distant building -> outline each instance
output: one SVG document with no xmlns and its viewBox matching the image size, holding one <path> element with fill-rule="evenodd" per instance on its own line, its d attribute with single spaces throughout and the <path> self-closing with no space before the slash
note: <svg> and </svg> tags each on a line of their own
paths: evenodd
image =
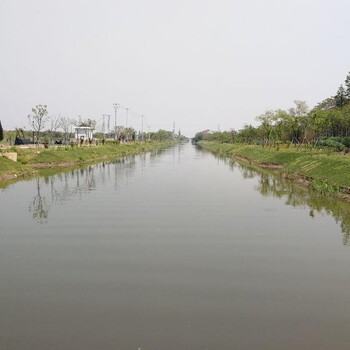
<svg viewBox="0 0 350 350">
<path fill-rule="evenodd" d="M 93 138 L 93 128 L 90 126 L 83 123 L 79 126 L 75 127 L 75 139 L 80 141 L 81 140 L 85 141 L 92 140 Z"/>
</svg>

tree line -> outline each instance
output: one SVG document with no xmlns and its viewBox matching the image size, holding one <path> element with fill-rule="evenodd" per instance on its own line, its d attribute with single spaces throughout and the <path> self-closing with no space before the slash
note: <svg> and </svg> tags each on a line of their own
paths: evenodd
<svg viewBox="0 0 350 350">
<path fill-rule="evenodd" d="M 159 129 L 161 130 L 145 133 L 137 132 L 134 128 L 130 127 L 118 126 L 113 130 L 106 132 L 96 130 L 97 121 L 91 119 L 71 118 L 49 115 L 47 105 L 37 105 L 30 111 L 33 112 L 27 116 L 31 131 L 23 128 L 15 128 L 15 130 L 9 130 L 5 136 L 0 122 L 0 141 L 6 142 L 12 144 L 17 139 L 25 140 L 26 143 L 51 143 L 55 141 L 59 141 L 65 144 L 69 143 L 75 136 L 73 131 L 73 127 L 86 126 L 91 127 L 94 131 L 94 138 L 101 139 L 114 139 L 120 141 L 133 141 L 138 140 L 147 141 L 156 141 L 181 140 L 184 138 L 179 130 L 178 135 L 170 131 Z"/>
<path fill-rule="evenodd" d="M 274 143 L 317 143 L 340 148 L 345 147 L 350 147 L 350 72 L 346 78 L 344 84 L 341 85 L 334 96 L 329 97 L 317 104 L 314 108 L 310 109 L 305 101 L 299 100 L 295 100 L 293 106 L 287 110 L 281 109 L 269 110 L 255 118 L 259 123 L 257 127 L 250 124 L 245 124 L 242 130 L 237 131 L 233 130 L 220 132 L 213 132 L 206 130 L 197 133 L 193 139 L 194 143 L 203 140 L 221 142 L 239 142 L 252 143 L 264 145 Z"/>
</svg>

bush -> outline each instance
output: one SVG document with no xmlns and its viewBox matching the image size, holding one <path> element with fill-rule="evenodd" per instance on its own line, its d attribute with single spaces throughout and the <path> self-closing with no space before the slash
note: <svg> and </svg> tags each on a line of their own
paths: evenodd
<svg viewBox="0 0 350 350">
<path fill-rule="evenodd" d="M 350 137 L 343 137 L 341 141 L 342 144 L 349 148 L 350 148 Z"/>
<path fill-rule="evenodd" d="M 320 146 L 330 147 L 336 149 L 334 150 L 340 151 L 344 150 L 346 147 L 344 144 L 336 140 L 334 139 L 336 138 L 330 138 L 322 140 L 319 143 Z"/>
</svg>

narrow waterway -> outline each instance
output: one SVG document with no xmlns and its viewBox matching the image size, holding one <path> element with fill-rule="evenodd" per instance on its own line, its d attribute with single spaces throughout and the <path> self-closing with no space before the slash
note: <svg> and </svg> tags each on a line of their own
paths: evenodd
<svg viewBox="0 0 350 350">
<path fill-rule="evenodd" d="M 0 350 L 172 350 L 237 349 L 296 350 L 349 349 L 350 337 L 350 204 L 323 198 L 305 189 L 219 158 L 188 144 L 115 162 L 103 163 L 48 176 L 16 183 L 0 191 Z"/>
</svg>

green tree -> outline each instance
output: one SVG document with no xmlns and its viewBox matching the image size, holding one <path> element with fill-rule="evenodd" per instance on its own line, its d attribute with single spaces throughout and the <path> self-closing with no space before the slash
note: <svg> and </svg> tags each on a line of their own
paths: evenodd
<svg viewBox="0 0 350 350">
<path fill-rule="evenodd" d="M 316 105 L 313 110 L 328 110 L 333 108 L 336 107 L 336 102 L 334 97 L 331 97 L 324 100 Z"/>
<path fill-rule="evenodd" d="M 3 128 L 0 120 L 0 143 L 2 141 L 4 137 Z"/>
<path fill-rule="evenodd" d="M 28 116 L 29 123 L 31 127 L 36 133 L 37 143 L 39 142 L 40 132 L 45 126 L 46 123 L 48 119 L 48 116 L 47 105 L 38 105 L 34 108 L 32 108 L 32 115 L 28 115 Z"/>
<path fill-rule="evenodd" d="M 126 138 L 126 141 L 131 141 L 129 140 L 135 141 L 136 134 L 136 130 L 134 128 L 130 127 L 126 128 L 124 130 Z"/>
<path fill-rule="evenodd" d="M 340 85 L 340 86 L 335 97 L 336 105 L 338 107 L 343 107 L 346 103 L 346 92 L 343 86 L 344 85 Z"/>
<path fill-rule="evenodd" d="M 289 121 L 290 117 L 288 113 L 285 110 L 279 109 L 275 111 L 274 112 L 272 118 L 273 124 L 274 122 L 273 129 L 273 134 L 275 139 L 280 141 L 284 141 L 289 138 L 289 137 L 285 135 L 286 131 L 288 130 L 288 126 L 287 122 Z"/>
<path fill-rule="evenodd" d="M 350 72 L 349 72 L 345 80 L 345 84 L 346 88 L 345 94 L 348 104 L 350 101 Z"/>
<path fill-rule="evenodd" d="M 245 124 L 243 129 L 239 131 L 237 137 L 240 142 L 251 143 L 256 142 L 258 138 L 258 130 L 251 125 Z"/>
<path fill-rule="evenodd" d="M 192 143 L 196 143 L 203 140 L 203 137 L 204 133 L 202 130 L 201 132 L 197 132 L 193 138 L 192 139 Z"/>
<path fill-rule="evenodd" d="M 260 115 L 256 118 L 261 123 L 258 129 L 260 133 L 262 141 L 263 141 L 263 145 L 269 143 L 271 136 L 271 132 L 273 128 L 272 124 L 274 119 L 274 111 L 270 110 L 269 110 L 264 113 Z"/>
<path fill-rule="evenodd" d="M 330 117 L 329 119 L 330 112 L 329 110 L 319 109 L 314 109 L 311 113 L 310 115 L 312 122 L 313 131 L 319 136 L 325 136 L 327 135 L 330 128 Z"/>
<path fill-rule="evenodd" d="M 172 131 L 168 131 L 161 129 L 160 129 L 156 132 L 151 132 L 150 136 L 151 140 L 160 141 L 168 141 L 173 140 L 173 133 Z"/>
</svg>

